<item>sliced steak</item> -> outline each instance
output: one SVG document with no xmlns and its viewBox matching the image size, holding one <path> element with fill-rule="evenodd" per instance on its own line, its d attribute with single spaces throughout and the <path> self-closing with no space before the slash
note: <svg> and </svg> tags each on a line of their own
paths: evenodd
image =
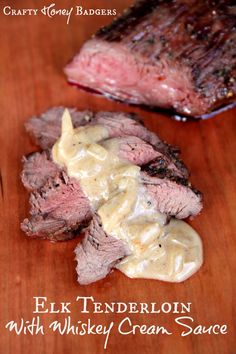
<svg viewBox="0 0 236 354">
<path fill-rule="evenodd" d="M 81 197 L 81 191 L 79 186 L 79 182 L 72 179 L 74 183 L 70 183 L 71 179 L 67 177 L 66 172 L 61 170 L 58 165 L 54 163 L 51 157 L 50 151 L 43 151 L 42 153 L 36 152 L 31 154 L 27 157 L 23 157 L 23 170 L 21 176 L 24 185 L 31 193 L 30 199 L 32 215 L 30 219 L 25 219 L 22 225 L 22 230 L 29 235 L 54 240 L 64 240 L 72 238 L 77 234 L 70 230 L 77 230 L 81 225 L 86 225 L 88 219 L 86 213 L 90 210 L 88 206 L 89 202 L 84 195 Z M 132 163 L 139 165 L 147 163 L 157 156 L 162 160 L 165 158 L 159 153 L 149 144 L 136 137 L 113 138 L 113 140 L 116 146 L 118 146 L 118 155 L 122 158 Z M 78 214 L 77 205 L 80 210 L 82 215 Z M 109 140 L 104 142 L 105 146 Z M 73 192 L 73 198 L 70 196 Z M 69 215 L 65 214 L 66 210 Z M 82 197 L 83 203 L 81 203 Z M 85 210 L 83 209 L 85 204 Z"/>
<path fill-rule="evenodd" d="M 161 145 L 165 144 L 157 135 L 145 128 L 141 119 L 136 114 L 120 112 L 106 112 L 104 111 L 96 113 L 89 111 L 78 111 L 72 108 L 67 108 L 69 111 L 72 118 L 73 126 L 76 128 L 88 124 L 100 124 L 106 126 L 109 131 L 110 137 L 120 137 L 129 135 L 133 135 L 139 137 L 148 142 L 154 145 Z M 60 137 L 61 131 L 61 121 L 63 113 L 66 107 L 54 107 L 45 112 L 41 115 L 37 117 L 33 117 L 26 122 L 25 125 L 26 131 L 32 136 L 36 143 L 38 145 L 43 149 L 51 148 L 56 141 Z"/>
<path fill-rule="evenodd" d="M 82 226 L 77 229 L 73 231 L 68 231 L 68 226 L 64 220 L 58 220 L 45 214 L 46 215 L 35 215 L 30 217 L 30 219 L 26 219 L 22 222 L 21 227 L 22 231 L 24 231 L 27 235 L 31 237 L 43 239 L 47 239 L 53 241 L 66 241 L 71 239 L 75 237 L 80 233 Z"/>
<path fill-rule="evenodd" d="M 88 111 L 80 112 L 73 109 L 69 109 L 72 116 L 74 127 L 78 127 L 87 124 L 100 124 L 105 126 L 109 131 L 110 138 L 116 137 L 135 136 L 149 143 L 154 146 L 156 150 L 166 156 L 166 158 L 176 166 L 177 174 L 183 177 L 188 177 L 189 174 L 187 168 L 179 157 L 179 150 L 167 144 L 163 141 L 154 133 L 150 131 L 142 124 L 138 115 L 118 112 L 103 112 L 93 113 Z M 61 129 L 61 120 L 64 108 L 60 107 L 56 108 L 53 108 L 38 117 L 33 117 L 25 124 L 27 132 L 31 135 L 39 146 L 43 149 L 50 149 L 59 137 Z"/>
<path fill-rule="evenodd" d="M 235 101 L 236 91 L 236 33 L 235 29 L 236 17 L 236 4 L 231 0 L 206 1 L 202 0 L 139 0 L 112 23 L 98 31 L 96 35 L 83 46 L 80 52 L 65 69 L 69 82 L 74 83 L 82 87 L 86 87 L 110 97 L 133 104 L 141 104 L 169 109 L 173 109 L 182 115 L 196 117 L 208 114 L 214 110 Z"/>
<path fill-rule="evenodd" d="M 91 122 L 91 124 L 99 124 L 103 125 L 107 127 L 109 131 L 110 137 L 136 136 L 152 144 L 153 145 L 163 147 L 165 144 L 156 134 L 148 130 L 144 125 L 142 121 L 136 114 L 119 112 L 97 112 L 95 118 Z"/>
<path fill-rule="evenodd" d="M 153 202 L 157 210 L 161 211 L 160 212 L 169 216 L 174 216 L 179 219 L 183 219 L 188 217 L 195 216 L 202 210 L 202 196 L 200 192 L 192 187 L 190 183 L 185 179 L 177 177 L 172 175 L 170 170 L 166 169 L 159 168 L 155 168 L 155 174 L 153 171 L 153 167 L 150 168 L 150 164 L 142 167 L 142 182 L 145 186 L 148 194 Z"/>
<path fill-rule="evenodd" d="M 187 168 L 183 162 L 179 157 L 180 151 L 179 149 L 168 144 L 162 140 L 154 133 L 147 129 L 142 123 L 142 122 L 138 116 L 134 114 L 121 113 L 117 112 L 97 112 L 95 119 L 91 120 L 91 124 L 101 124 L 105 126 L 109 129 L 110 137 L 135 136 L 149 143 L 159 152 L 166 156 L 167 159 L 173 163 L 178 171 L 178 175 L 180 175 L 183 177 L 188 177 L 189 173 Z"/>
<path fill-rule="evenodd" d="M 154 159 L 158 156 L 163 156 L 163 155 L 155 150 L 152 145 L 151 145 L 139 138 L 135 136 L 126 136 L 128 137 L 118 138 L 114 138 L 110 140 L 104 142 L 102 145 L 106 147 L 107 142 L 111 141 L 117 143 L 119 147 L 118 150 L 118 156 L 122 159 L 126 160 L 132 163 L 133 164 L 141 166 L 141 165 L 145 164 Z"/>
<path fill-rule="evenodd" d="M 37 190 L 32 192 L 30 196 L 31 211 L 30 212 L 32 216 L 30 219 L 25 219 L 21 226 L 23 231 L 24 231 L 30 236 L 35 236 L 57 240 L 60 234 L 65 234 L 65 237 L 72 237 L 70 232 L 78 229 L 82 226 L 86 226 L 92 217 L 92 213 L 89 201 L 84 194 L 78 181 L 67 176 L 65 172 L 59 171 L 56 177 L 50 177 L 44 186 Z"/>
<path fill-rule="evenodd" d="M 63 113 L 65 109 L 64 107 L 55 107 L 50 109 L 38 117 L 33 117 L 26 122 L 25 125 L 26 130 L 37 144 L 39 146 L 43 149 L 50 149 L 59 137 L 61 133 L 61 120 Z M 93 115 L 90 111 L 78 111 L 73 108 L 68 108 L 74 125 L 76 127 L 86 125 Z"/>
<path fill-rule="evenodd" d="M 132 114 L 103 112 L 95 114 L 88 112 L 78 112 L 72 109 L 73 122 L 76 127 L 87 124 L 100 124 L 107 127 L 111 138 L 101 142 L 104 146 L 112 141 L 117 149 L 114 153 L 118 153 L 119 157 L 142 167 L 142 181 L 145 185 L 158 210 L 169 215 L 175 215 L 179 218 L 195 215 L 201 210 L 201 198 L 190 186 L 186 178 L 188 174 L 185 167 L 178 158 L 178 153 L 162 141 L 140 123 L 138 118 Z M 91 219 L 93 214 L 88 200 L 84 194 L 78 181 L 67 176 L 66 172 L 62 170 L 52 161 L 50 149 L 41 153 L 37 152 L 23 159 L 22 181 L 26 188 L 32 192 L 30 197 L 31 211 L 31 217 L 22 223 L 22 229 L 30 236 L 35 236 L 57 240 L 62 240 L 74 237 L 80 228 L 86 226 Z M 43 114 L 41 118 L 32 118 L 28 125 L 28 129 L 42 147 L 50 148 L 59 136 L 63 108 L 55 108 Z"/>
<path fill-rule="evenodd" d="M 21 174 L 21 178 L 22 182 L 26 189 L 30 191 L 35 190 L 43 186 L 50 177 L 55 177 L 59 170 L 59 166 L 55 164 L 52 160 L 50 155 L 50 151 L 43 151 L 42 153 L 38 152 L 32 153 L 28 156 L 24 156 L 22 160 L 23 162 L 23 170 Z"/>
<path fill-rule="evenodd" d="M 76 234 L 70 232 L 76 230 L 82 225 L 86 225 L 92 214 L 90 207 L 89 201 L 83 193 L 78 180 L 68 177 L 65 171 L 63 171 L 53 162 L 49 151 L 40 153 L 38 152 L 30 155 L 28 159 L 24 158 L 24 163 L 22 175 L 22 180 L 27 189 L 32 192 L 30 196 L 31 212 L 31 218 L 23 221 L 22 228 L 28 235 L 57 240 L 71 238 Z M 187 180 L 178 176 L 178 172 L 172 162 L 168 160 L 165 156 L 155 150 L 153 146 L 134 136 L 126 136 L 128 137 L 108 139 L 101 143 L 105 146 L 110 142 L 114 143 L 116 152 L 121 158 L 137 165 L 142 166 L 142 181 L 145 185 L 157 209 L 161 212 L 168 215 L 174 215 L 178 218 L 184 218 L 189 216 L 198 214 L 201 208 L 201 197 L 190 188 Z"/>
<path fill-rule="evenodd" d="M 177 168 L 172 159 L 165 155 L 159 151 L 154 146 L 139 138 L 135 136 L 125 136 L 123 137 L 108 139 L 100 143 L 105 147 L 112 142 L 114 145 L 114 153 L 118 153 L 118 155 L 121 159 L 126 160 L 135 165 L 141 166 L 150 162 L 154 160 L 159 162 L 159 169 L 164 167 L 169 169 L 173 175 L 182 177 L 183 175 L 181 170 Z"/>
<path fill-rule="evenodd" d="M 134 136 L 129 136 L 121 138 L 115 138 L 106 140 L 101 144 L 105 147 L 109 142 L 113 141 L 115 150 L 118 149 L 116 152 L 120 158 L 128 161 L 134 164 L 141 166 L 154 160 L 159 162 L 155 169 L 160 169 L 160 174 L 164 167 L 170 169 L 171 173 L 177 176 L 182 176 L 174 164 L 164 155 L 159 152 L 151 145 L 141 139 Z M 51 155 L 51 150 L 40 152 L 36 152 L 23 157 L 23 169 L 21 175 L 22 182 L 26 189 L 30 191 L 36 190 L 44 186 L 44 185 L 50 177 L 55 177 L 61 169 L 57 164 L 53 162 Z"/>
<path fill-rule="evenodd" d="M 124 242 L 109 235 L 103 230 L 101 222 L 99 216 L 95 215 L 92 220 L 88 228 L 85 233 L 85 236 L 80 244 L 76 247 L 75 251 L 77 263 L 76 269 L 78 277 L 78 282 L 83 285 L 85 285 L 97 281 L 106 277 L 106 276 L 111 270 L 121 259 L 130 254 L 128 247 L 124 243 Z"/>
</svg>

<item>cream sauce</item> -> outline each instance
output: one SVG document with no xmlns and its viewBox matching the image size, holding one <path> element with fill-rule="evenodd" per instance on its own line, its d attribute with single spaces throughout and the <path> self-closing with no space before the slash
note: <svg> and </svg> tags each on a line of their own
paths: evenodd
<svg viewBox="0 0 236 354">
<path fill-rule="evenodd" d="M 62 129 L 61 136 L 53 147 L 52 152 L 54 161 L 67 169 L 68 175 L 78 179 L 84 192 L 90 201 L 92 207 L 100 216 L 104 230 L 112 236 L 120 239 L 128 244 L 130 251 L 130 256 L 126 257 L 116 267 L 128 276 L 133 278 L 137 277 L 158 279 L 168 281 L 178 282 L 186 279 L 199 269 L 202 263 L 202 245 L 201 240 L 197 233 L 185 222 L 173 219 L 165 226 L 166 216 L 158 212 L 145 192 L 145 188 L 140 181 L 140 167 L 118 158 L 118 139 L 109 139 L 109 133 L 105 126 L 99 125 L 81 127 L 74 129 L 71 120 L 69 111 L 65 110 L 62 119 Z"/>
</svg>

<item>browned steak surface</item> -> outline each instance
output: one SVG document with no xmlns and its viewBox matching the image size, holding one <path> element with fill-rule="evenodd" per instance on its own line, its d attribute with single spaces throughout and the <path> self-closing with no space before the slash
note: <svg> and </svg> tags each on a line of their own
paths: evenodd
<svg viewBox="0 0 236 354">
<path fill-rule="evenodd" d="M 99 30 L 96 35 L 83 46 L 80 52 L 65 69 L 69 81 L 102 93 L 108 96 L 130 103 L 173 109 L 182 115 L 195 117 L 204 115 L 235 100 L 236 88 L 236 5 L 234 0 L 139 0 L 131 7 L 109 25 Z"/>
</svg>

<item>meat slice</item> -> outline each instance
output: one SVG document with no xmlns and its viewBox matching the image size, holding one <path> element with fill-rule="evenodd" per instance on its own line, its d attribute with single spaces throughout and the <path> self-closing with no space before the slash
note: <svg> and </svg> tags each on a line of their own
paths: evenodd
<svg viewBox="0 0 236 354">
<path fill-rule="evenodd" d="M 121 138 L 116 138 L 112 139 L 112 141 L 118 145 L 118 156 L 122 159 L 126 160 L 132 163 L 140 166 L 145 164 L 159 156 L 163 156 L 163 155 L 154 149 L 152 145 L 151 145 L 139 138 L 135 136 L 129 136 Z M 106 144 L 111 140 L 109 138 L 109 140 L 104 142 L 103 144 L 106 148 Z"/>
<path fill-rule="evenodd" d="M 73 108 L 67 108 L 69 111 L 72 119 L 73 125 L 76 128 L 88 124 L 100 124 L 106 126 L 109 131 L 110 138 L 115 137 L 120 137 L 129 135 L 133 135 L 139 137 L 148 142 L 156 146 L 165 144 L 157 135 L 145 128 L 141 119 L 136 114 L 120 112 L 107 112 L 103 111 L 95 113 L 88 111 L 78 111 Z M 26 122 L 25 125 L 26 130 L 32 137 L 39 146 L 43 149 L 51 148 L 61 134 L 61 121 L 63 113 L 66 107 L 54 107 L 45 112 L 38 117 L 33 117 Z"/>
<path fill-rule="evenodd" d="M 236 6 L 232 0 L 205 1 L 201 0 L 170 0 L 166 1 L 150 0 L 138 0 L 135 4 L 109 25 L 103 28 L 83 46 L 79 53 L 65 69 L 68 80 L 82 87 L 87 87 L 106 96 L 130 103 L 175 110 L 181 115 L 195 117 L 205 116 L 214 110 L 235 101 L 236 89 L 236 34 L 235 30 L 236 16 Z"/>
<path fill-rule="evenodd" d="M 28 235 L 57 240 L 63 240 L 74 237 L 76 235 L 75 231 L 86 225 L 92 216 L 92 212 L 90 206 L 89 201 L 83 193 L 80 186 L 79 181 L 72 179 L 53 162 L 49 151 L 45 151 L 41 153 L 37 152 L 24 159 L 22 178 L 23 183 L 27 189 L 32 192 L 30 197 L 31 211 L 32 215 L 30 219 L 25 219 L 22 224 L 22 228 Z M 202 207 L 201 198 L 200 194 L 191 188 L 187 180 L 179 175 L 175 165 L 165 156 L 155 150 L 155 147 L 134 136 L 128 136 L 126 137 L 109 139 L 101 143 L 105 146 L 112 141 L 118 150 L 116 151 L 121 158 L 137 165 L 142 166 L 142 181 L 145 185 L 150 196 L 157 210 L 168 215 L 174 215 L 178 218 L 184 218 L 190 216 L 197 215 Z"/>
<path fill-rule="evenodd" d="M 146 164 L 153 161 L 158 161 L 158 166 L 156 166 L 156 170 L 160 170 L 159 173 L 165 168 L 170 170 L 172 175 L 182 176 L 172 161 L 158 151 L 151 145 L 141 139 L 134 136 L 125 136 L 127 137 L 109 139 L 100 143 L 105 147 L 112 141 L 115 151 L 121 159 L 128 161 L 139 166 Z M 23 169 L 21 175 L 22 182 L 26 189 L 30 191 L 36 190 L 44 186 L 48 179 L 55 177 L 61 169 L 60 166 L 53 162 L 51 155 L 51 150 L 40 152 L 35 152 L 23 157 Z"/>
<path fill-rule="evenodd" d="M 59 166 L 55 164 L 52 160 L 50 155 L 50 151 L 43 151 L 42 153 L 38 152 L 32 153 L 28 156 L 24 156 L 22 160 L 23 162 L 23 170 L 21 174 L 21 178 L 22 182 L 26 189 L 30 191 L 38 189 L 43 186 L 50 177 L 55 177 L 59 170 Z"/>
<path fill-rule="evenodd" d="M 173 175 L 170 169 L 159 168 L 158 163 L 154 161 L 142 167 L 141 178 L 142 178 L 142 182 L 145 186 L 148 194 L 156 207 L 160 212 L 169 216 L 174 216 L 178 219 L 184 219 L 199 214 L 202 209 L 202 194 L 197 190 L 191 186 L 190 182 L 186 179 Z"/>
<path fill-rule="evenodd" d="M 66 241 L 78 236 L 83 227 L 81 224 L 77 229 L 73 230 L 69 230 L 64 220 L 59 220 L 49 216 L 45 215 L 34 215 L 29 218 L 31 219 L 26 219 L 22 222 L 21 227 L 22 231 L 24 231 L 27 235 L 31 237 L 43 239 L 47 239 L 51 241 Z"/>
<path fill-rule="evenodd" d="M 52 161 L 50 148 L 59 136 L 61 123 L 61 116 L 64 109 L 62 107 L 53 109 L 43 114 L 41 118 L 33 117 L 27 125 L 28 130 L 41 146 L 50 149 L 41 153 L 37 152 L 23 158 L 22 182 L 31 193 L 30 199 L 31 209 L 31 217 L 23 221 L 22 228 L 28 235 L 55 240 L 63 240 L 74 237 L 82 227 L 87 226 L 93 215 L 89 201 L 84 194 L 78 181 L 67 176 L 66 172 Z M 123 159 L 142 167 L 141 178 L 158 211 L 170 215 L 174 215 L 178 218 L 184 218 L 191 215 L 196 215 L 201 209 L 201 195 L 191 188 L 187 179 L 188 174 L 187 170 L 178 157 L 178 151 L 164 143 L 160 138 L 143 126 L 137 116 L 130 114 L 112 112 L 100 112 L 96 114 L 89 112 L 80 112 L 70 109 L 75 127 L 86 124 L 100 124 L 108 128 L 110 139 L 99 142 L 105 146 L 110 143 L 114 143 L 116 153 Z"/>
<path fill-rule="evenodd" d="M 188 177 L 189 174 L 187 169 L 183 162 L 179 157 L 179 150 L 163 141 L 154 133 L 148 130 L 137 115 L 119 112 L 103 112 L 93 113 L 88 111 L 80 112 L 73 109 L 69 109 L 72 116 L 73 124 L 75 128 L 86 124 L 99 124 L 104 125 L 108 129 L 110 138 L 130 136 L 135 136 L 151 144 L 159 152 L 166 156 L 167 159 L 173 163 L 176 167 L 177 174 L 183 177 Z M 38 117 L 33 117 L 25 124 L 27 132 L 31 135 L 38 145 L 43 149 L 50 149 L 59 137 L 61 129 L 61 120 L 63 112 L 65 108 L 57 107 L 49 110 Z"/>
<path fill-rule="evenodd" d="M 24 220 L 21 226 L 22 230 L 29 236 L 39 237 L 54 240 L 71 238 L 74 230 L 77 230 L 84 226 L 86 226 L 92 217 L 92 213 L 89 201 L 84 194 L 78 181 L 67 176 L 65 172 L 59 171 L 56 177 L 50 177 L 44 186 L 37 190 L 32 192 L 30 196 L 31 211 L 30 212 L 32 216 L 28 219 Z M 58 236 L 62 234 L 63 236 Z"/>
<path fill-rule="evenodd" d="M 30 236 L 34 236 L 56 240 L 65 240 L 75 237 L 78 233 L 77 228 L 81 228 L 81 226 L 87 225 L 89 210 L 89 202 L 84 195 L 81 196 L 81 190 L 78 181 L 73 180 L 73 184 L 70 183 L 71 179 L 66 174 L 58 165 L 53 162 L 50 151 L 43 151 L 42 153 L 38 152 L 33 153 L 28 156 L 23 158 L 23 170 L 21 176 L 23 184 L 28 190 L 32 192 L 30 198 L 32 218 L 24 220 L 22 224 L 22 229 Z M 158 152 L 149 144 L 136 137 L 126 137 L 120 138 L 112 139 L 118 149 L 118 154 L 121 158 L 138 165 L 142 165 L 150 161 L 158 155 L 162 161 L 165 157 Z M 67 220 L 66 209 L 71 220 Z M 78 204 L 79 211 L 81 207 L 81 213 L 78 213 L 77 204 Z M 104 141 L 104 146 L 110 141 Z M 73 192 L 73 198 L 70 196 Z M 84 202 L 81 203 L 81 197 Z M 77 232 L 72 231 L 70 230 L 76 230 Z"/>
<path fill-rule="evenodd" d="M 44 113 L 39 117 L 35 116 L 28 120 L 25 124 L 26 131 L 29 133 L 38 146 L 45 150 L 51 148 L 56 141 L 59 137 L 61 133 L 61 120 L 63 113 L 65 109 L 64 107 L 55 107 L 50 109 Z M 73 108 L 68 108 L 72 119 L 72 121 L 75 127 L 82 126 L 88 123 L 93 115 L 90 111 L 78 111 Z"/>
<path fill-rule="evenodd" d="M 99 215 L 94 215 L 94 216 L 90 224 L 85 233 L 85 236 L 80 244 L 76 247 L 75 251 L 77 263 L 76 269 L 78 277 L 78 282 L 83 285 L 85 285 L 97 281 L 106 277 L 106 276 L 111 270 L 121 259 L 130 254 L 128 247 L 124 242 L 109 235 L 103 230 Z"/>
<path fill-rule="evenodd" d="M 61 170 L 59 166 L 53 162 L 49 151 L 44 151 L 41 153 L 37 152 L 24 159 L 22 175 L 22 181 L 26 188 L 32 192 L 30 196 L 31 211 L 32 217 L 23 221 L 22 228 L 28 235 L 51 239 L 60 240 L 71 238 L 76 235 L 73 231 L 87 224 L 91 217 L 92 213 L 89 202 L 83 193 L 79 181 L 68 177 L 65 171 Z M 108 139 L 100 143 L 105 146 L 110 143 L 114 144 L 115 152 L 121 158 L 137 165 L 142 166 L 142 181 L 146 186 L 148 192 L 157 210 L 168 215 L 174 215 L 178 218 L 184 218 L 190 216 L 197 215 L 201 209 L 201 196 L 191 188 L 187 180 L 178 175 L 178 171 L 175 166 L 167 157 L 156 151 L 154 147 L 141 139 L 134 136 L 126 136 L 128 137 Z"/>
<path fill-rule="evenodd" d="M 130 114 L 119 112 L 97 112 L 95 118 L 91 120 L 91 124 L 99 124 L 103 125 L 107 127 L 109 131 L 110 137 L 116 137 L 133 136 L 137 137 L 150 144 L 159 152 L 165 155 L 170 160 L 171 160 L 178 170 L 180 175 L 184 177 L 188 177 L 189 175 L 188 171 L 182 160 L 179 157 L 180 153 L 179 149 L 166 143 L 165 141 L 161 140 L 159 136 L 146 128 L 143 123 L 141 119 L 136 114 L 128 113 Z"/>
<path fill-rule="evenodd" d="M 106 140 L 100 143 L 105 147 L 111 142 L 114 146 L 114 152 L 119 154 L 118 155 L 121 159 L 126 160 L 135 165 L 141 166 L 153 161 L 158 161 L 159 167 L 161 169 L 165 168 L 170 170 L 172 175 L 183 177 L 183 173 L 181 169 L 178 169 L 176 165 L 174 164 L 172 159 L 167 155 L 165 155 L 156 149 L 156 147 L 139 138 L 135 136 L 123 136 L 125 137 L 114 138 Z M 155 169 L 158 169 L 157 165 Z"/>
</svg>

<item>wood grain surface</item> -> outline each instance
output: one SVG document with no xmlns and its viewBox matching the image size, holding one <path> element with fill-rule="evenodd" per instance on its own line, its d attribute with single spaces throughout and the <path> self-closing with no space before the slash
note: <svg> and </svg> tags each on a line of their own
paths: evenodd
<svg viewBox="0 0 236 354">
<path fill-rule="evenodd" d="M 72 301 L 73 321 L 86 321 L 88 316 L 80 312 L 75 300 L 77 296 L 92 296 L 99 302 L 188 302 L 192 302 L 191 313 L 195 325 L 228 324 L 228 333 L 224 335 L 198 335 L 180 336 L 181 329 L 174 324 L 175 314 L 131 314 L 130 319 L 137 324 L 159 324 L 167 327 L 174 335 L 122 335 L 114 331 L 109 338 L 107 353 L 212 354 L 236 354 L 235 302 L 236 246 L 236 110 L 231 110 L 210 120 L 185 123 L 176 122 L 163 115 L 125 106 L 78 90 L 68 85 L 61 69 L 79 49 L 82 43 L 101 25 L 109 22 L 112 18 L 105 16 L 73 16 L 68 26 L 64 17 L 50 18 L 43 16 L 4 16 L 1 9 L 6 2 L 1 1 L 0 40 L 0 110 L 1 114 L 0 137 L 1 185 L 1 233 L 0 244 L 1 302 L 0 353 L 8 354 L 103 353 L 104 337 L 97 335 L 82 336 L 64 335 L 50 332 L 43 335 L 17 335 L 5 329 L 5 324 L 11 320 L 32 319 L 34 305 L 33 296 L 45 296 L 52 302 Z M 137 111 L 144 118 L 146 125 L 170 143 L 180 146 L 184 160 L 191 171 L 191 181 L 204 193 L 204 211 L 191 223 L 203 238 L 205 260 L 202 269 L 189 280 L 179 285 L 149 280 L 131 280 L 116 270 L 104 280 L 88 286 L 80 286 L 76 280 L 75 264 L 73 251 L 78 240 L 55 244 L 47 241 L 30 240 L 21 231 L 19 225 L 28 212 L 28 196 L 20 181 L 21 156 L 36 149 L 24 131 L 23 123 L 31 116 L 57 105 L 75 106 L 80 109 Z M 82 5 L 87 8 L 115 8 L 119 11 L 131 2 L 123 0 L 76 1 L 55 1 L 58 8 Z M 126 314 L 100 314 L 88 315 L 94 323 L 107 324 L 111 321 L 118 323 Z M 44 4 L 42 0 L 9 2 L 13 8 L 41 8 Z M 41 319 L 46 327 L 52 320 L 63 320 L 66 314 L 42 314 Z"/>
</svg>

